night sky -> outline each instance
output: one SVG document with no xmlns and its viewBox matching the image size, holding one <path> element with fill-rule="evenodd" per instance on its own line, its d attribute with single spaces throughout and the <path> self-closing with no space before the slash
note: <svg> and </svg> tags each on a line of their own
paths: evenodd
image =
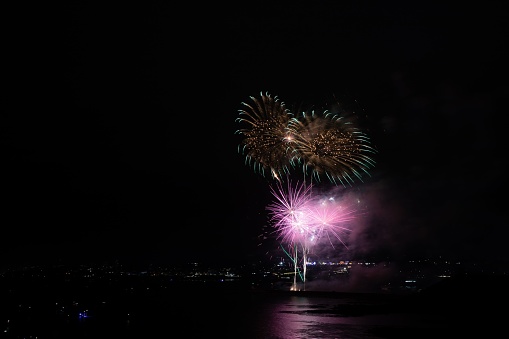
<svg viewBox="0 0 509 339">
<path fill-rule="evenodd" d="M 509 12 L 501 4 L 457 5 L 429 2 L 363 4 L 351 1 L 279 2 L 243 1 L 232 4 L 194 4 L 174 6 L 170 2 L 110 5 L 73 2 L 60 8 L 32 7 L 14 12 L 7 48 L 8 89 L 4 94 L 10 103 L 1 125 L 2 165 L 2 239 L 0 267 L 37 264 L 104 262 L 111 261 L 160 263 L 195 261 L 243 263 L 261 257 L 278 246 L 258 239 L 268 218 L 265 208 L 272 200 L 268 187 L 275 181 L 251 170 L 237 150 L 241 137 L 236 133 L 238 112 L 251 96 L 258 97 L 263 91 L 290 105 L 327 105 L 333 97 L 356 109 L 363 117 L 363 125 L 377 151 L 371 176 L 347 189 L 322 182 L 323 188 L 358 194 L 369 208 L 352 230 L 348 249 L 338 249 L 345 257 L 378 259 L 440 256 L 463 260 L 509 260 L 507 210 L 507 127 Z"/>
</svg>

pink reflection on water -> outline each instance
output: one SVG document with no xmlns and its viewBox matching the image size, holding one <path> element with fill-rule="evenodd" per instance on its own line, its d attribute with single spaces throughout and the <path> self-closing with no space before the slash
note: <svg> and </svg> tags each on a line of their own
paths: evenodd
<svg viewBox="0 0 509 339">
<path fill-rule="evenodd" d="M 283 297 L 277 297 L 272 300 L 265 300 L 261 308 L 257 310 L 256 321 L 258 334 L 254 337 L 280 339 L 313 338 L 361 338 L 366 339 L 381 338 L 376 334 L 378 329 L 392 329 L 404 331 L 411 333 L 417 328 L 439 328 L 444 325 L 437 319 L 424 318 L 423 315 L 395 313 L 382 314 L 342 315 L 336 312 L 338 304 L 355 303 L 359 300 L 349 299 L 322 298 L 299 296 L 287 296 L 285 300 Z"/>
</svg>

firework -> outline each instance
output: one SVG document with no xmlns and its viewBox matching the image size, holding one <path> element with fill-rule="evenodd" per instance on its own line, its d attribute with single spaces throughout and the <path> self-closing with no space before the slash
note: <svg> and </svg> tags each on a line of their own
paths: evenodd
<svg viewBox="0 0 509 339">
<path fill-rule="evenodd" d="M 294 280 L 292 290 L 297 290 L 297 275 L 299 273 L 299 258 L 298 251 L 300 245 L 302 248 L 303 264 L 304 270 L 309 250 L 306 239 L 313 231 L 310 224 L 307 222 L 309 214 L 308 209 L 312 200 L 311 192 L 312 186 L 304 183 L 300 184 L 297 182 L 296 186 L 292 188 L 292 183 L 288 179 L 286 190 L 282 183 L 278 182 L 275 187 L 271 186 L 271 192 L 276 201 L 266 207 L 270 215 L 270 221 L 274 229 L 277 234 L 277 238 L 288 245 L 289 250 L 287 253 L 294 265 Z M 302 280 L 305 281 L 305 272 Z"/>
<path fill-rule="evenodd" d="M 270 215 L 269 220 L 279 241 L 287 245 L 288 251 L 284 250 L 294 263 L 294 283 L 292 289 L 296 289 L 296 277 L 301 265 L 303 270 L 302 280 L 305 284 L 308 256 L 313 247 L 323 243 L 322 239 L 326 240 L 333 247 L 336 240 L 346 247 L 346 244 L 341 236 L 351 230 L 345 226 L 356 217 L 357 208 L 344 202 L 336 201 L 333 197 L 323 198 L 313 195 L 312 184 L 298 183 L 293 187 L 289 179 L 285 188 L 280 181 L 270 190 L 276 200 L 266 207 Z"/>
<path fill-rule="evenodd" d="M 370 145 L 369 137 L 358 129 L 353 123 L 338 115 L 325 111 L 321 114 L 313 113 L 303 113 L 299 119 L 295 118 L 291 119 L 289 126 L 292 136 L 293 154 L 296 160 L 302 167 L 305 174 L 309 173 L 315 181 L 320 182 L 322 176 L 327 177 L 331 182 L 345 186 L 350 185 L 357 179 L 361 181 L 364 175 L 369 175 L 368 170 L 374 166 L 374 161 L 370 156 L 376 152 Z"/>
<path fill-rule="evenodd" d="M 265 208 L 270 212 L 270 221 L 273 227 L 278 234 L 278 238 L 283 242 L 292 244 L 301 241 L 307 237 L 311 231 L 308 221 L 309 217 L 309 209 L 312 201 L 311 190 L 313 185 L 300 184 L 297 182 L 296 187 L 292 187 L 292 182 L 288 180 L 286 189 L 284 188 L 282 182 L 277 182 L 276 187 L 270 186 L 271 192 L 276 200 Z"/>
<path fill-rule="evenodd" d="M 323 177 L 337 185 L 352 186 L 355 180 L 363 180 L 375 163 L 371 156 L 377 152 L 370 144 L 370 139 L 354 122 L 351 115 L 347 117 L 346 111 L 342 110 L 338 102 L 334 108 L 335 114 L 327 110 L 304 112 L 295 115 L 276 97 L 260 93 L 260 98 L 251 97 L 252 104 L 242 103 L 246 108 L 239 111 L 239 116 L 236 121 L 247 125 L 247 127 L 237 130 L 235 134 L 240 134 L 245 137 L 239 145 L 238 151 L 245 156 L 245 162 L 255 170 L 265 176 L 268 171 L 273 178 L 280 180 L 292 170 L 299 167 L 303 170 L 304 176 L 311 175 L 311 181 L 321 182 Z"/>
<path fill-rule="evenodd" d="M 317 242 L 325 238 L 333 248 L 335 240 L 339 241 L 343 246 L 347 247 L 347 246 L 343 239 L 342 235 L 352 231 L 346 226 L 357 217 L 357 209 L 356 207 L 345 202 L 338 202 L 334 197 L 330 197 L 314 202 L 309 210 L 308 220 L 313 230 L 313 236 L 309 240 Z"/>
<path fill-rule="evenodd" d="M 291 112 L 286 108 L 285 104 L 276 97 L 271 97 L 268 93 L 264 94 L 260 93 L 261 98 L 250 97 L 253 102 L 252 104 L 242 103 L 246 108 L 239 110 L 239 116 L 236 121 L 247 125 L 248 127 L 237 130 L 235 134 L 240 134 L 245 137 L 239 145 L 238 151 L 245 156 L 246 164 L 252 166 L 255 171 L 265 176 L 269 171 L 273 178 L 279 178 L 284 174 L 288 174 L 292 165 L 293 154 L 292 156 L 293 147 L 288 146 L 291 140 L 291 136 L 288 129 L 288 124 L 292 116 Z"/>
<path fill-rule="evenodd" d="M 356 209 L 332 199 L 320 199 L 312 194 L 312 184 L 321 182 L 324 177 L 336 185 L 351 186 L 357 180 L 363 181 L 364 175 L 369 175 L 369 170 L 376 164 L 371 156 L 377 152 L 370 144 L 369 138 L 346 112 L 338 102 L 331 108 L 334 112 L 326 110 L 313 111 L 294 114 L 276 97 L 260 93 L 260 98 L 250 97 L 252 104 L 242 103 L 245 108 L 240 110 L 236 121 L 246 126 L 235 131 L 244 137 L 239 145 L 238 152 L 245 156 L 245 162 L 257 172 L 265 176 L 269 171 L 272 178 L 278 179 L 276 186 L 270 188 L 275 201 L 267 206 L 272 233 L 276 233 L 283 249 L 293 262 L 294 268 L 294 282 L 293 289 L 297 288 L 296 278 L 298 273 L 305 283 L 307 261 L 310 251 L 324 240 L 334 247 L 336 241 L 347 247 L 342 235 L 350 231 L 346 226 L 356 216 Z M 302 168 L 304 179 L 303 184 L 297 183 L 294 188 L 289 178 L 291 170 Z M 287 178 L 287 186 L 283 188 L 283 178 Z M 309 175 L 311 179 L 307 185 L 305 180 Z M 303 267 L 303 276 L 300 272 L 299 267 Z"/>
<path fill-rule="evenodd" d="M 357 207 L 346 202 L 336 201 L 335 197 L 321 198 L 312 194 L 312 185 L 301 184 L 297 184 L 295 188 L 292 187 L 291 181 L 288 181 L 286 189 L 283 189 L 283 184 L 278 183 L 276 188 L 271 187 L 272 193 L 276 200 L 266 207 L 270 215 L 269 222 L 274 230 L 273 233 L 277 233 L 277 239 L 284 243 L 291 244 L 299 243 L 304 245 L 308 249 L 322 239 L 326 239 L 334 247 L 335 239 L 347 247 L 341 236 L 351 230 L 344 226 L 346 225 L 357 217 Z"/>
</svg>

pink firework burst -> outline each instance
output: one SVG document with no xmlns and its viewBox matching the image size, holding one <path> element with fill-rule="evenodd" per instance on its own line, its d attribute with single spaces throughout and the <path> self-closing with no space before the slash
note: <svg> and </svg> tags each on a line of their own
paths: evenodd
<svg viewBox="0 0 509 339">
<path fill-rule="evenodd" d="M 349 204 L 345 202 L 337 201 L 332 197 L 325 199 L 315 200 L 308 212 L 308 221 L 310 224 L 313 231 L 313 236 L 312 241 L 317 242 L 322 239 L 326 239 L 334 248 L 334 239 L 336 239 L 343 245 L 347 247 L 346 243 L 343 240 L 342 235 L 351 231 L 347 226 L 356 216 L 357 210 L 353 204 Z"/>
<path fill-rule="evenodd" d="M 309 222 L 309 209 L 312 202 L 311 185 L 301 184 L 297 183 L 296 187 L 292 187 L 291 181 L 288 181 L 285 189 L 282 183 L 278 182 L 276 187 L 270 187 L 272 193 L 276 200 L 265 208 L 269 211 L 271 223 L 278 235 L 278 239 L 282 239 L 282 241 L 291 244 L 296 242 L 300 242 L 312 233 L 311 224 Z"/>
<path fill-rule="evenodd" d="M 270 214 L 270 219 L 274 232 L 278 234 L 277 238 L 288 245 L 289 251 L 285 251 L 294 264 L 294 283 L 291 290 L 297 290 L 297 275 L 300 271 L 299 267 L 302 267 L 302 280 L 305 284 L 308 256 L 313 247 L 323 243 L 321 238 L 326 239 L 334 248 L 334 239 L 346 247 L 341 235 L 349 231 L 345 224 L 354 219 L 357 210 L 350 205 L 338 202 L 332 198 L 322 199 L 313 195 L 311 184 L 299 183 L 294 187 L 288 179 L 286 189 L 280 181 L 275 188 L 271 186 L 271 191 L 276 200 L 266 208 Z"/>
<path fill-rule="evenodd" d="M 344 200 L 339 201 L 331 197 L 325 198 L 313 195 L 312 185 L 303 183 L 293 187 L 289 180 L 285 189 L 280 182 L 276 188 L 271 187 L 271 191 L 276 200 L 271 204 L 267 206 L 270 216 L 271 225 L 281 241 L 290 244 L 300 243 L 304 247 L 308 249 L 312 246 L 318 243 L 321 239 L 325 239 L 334 247 L 335 240 L 339 241 L 343 246 L 347 247 L 343 240 L 342 236 L 351 230 L 347 227 L 350 222 L 355 219 L 357 212 L 356 206 Z"/>
</svg>

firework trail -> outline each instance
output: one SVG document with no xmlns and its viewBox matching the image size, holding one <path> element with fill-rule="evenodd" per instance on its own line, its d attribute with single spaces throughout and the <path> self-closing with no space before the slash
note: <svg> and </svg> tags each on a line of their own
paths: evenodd
<svg viewBox="0 0 509 339">
<path fill-rule="evenodd" d="M 288 179 L 286 189 L 284 188 L 282 182 L 277 182 L 276 187 L 270 186 L 271 192 L 275 199 L 275 201 L 266 207 L 270 215 L 270 222 L 276 234 L 277 232 L 277 239 L 289 246 L 289 252 L 285 251 L 292 261 L 294 266 L 294 282 L 291 290 L 296 290 L 297 282 L 297 276 L 299 264 L 298 245 L 302 246 L 304 259 L 304 268 L 308 250 L 306 238 L 312 233 L 311 225 L 307 223 L 309 213 L 307 212 L 312 200 L 311 191 L 312 185 L 306 186 L 305 182 L 301 184 L 297 182 L 296 186 L 292 187 L 291 181 Z"/>
<path fill-rule="evenodd" d="M 292 152 L 293 148 L 289 147 L 291 136 L 288 130 L 288 124 L 292 115 L 283 102 L 276 97 L 271 97 L 267 92 L 266 94 L 260 93 L 261 98 L 250 97 L 253 102 L 252 104 L 242 103 L 246 108 L 239 110 L 239 116 L 236 120 L 237 122 L 247 124 L 248 127 L 239 129 L 234 133 L 243 135 L 245 137 L 240 144 L 238 149 L 239 153 L 245 155 L 246 163 L 252 166 L 255 171 L 260 173 L 265 176 L 268 170 L 273 178 L 279 178 L 284 174 L 289 173 L 290 167 L 293 167 L 292 160 L 293 157 Z"/>
</svg>

